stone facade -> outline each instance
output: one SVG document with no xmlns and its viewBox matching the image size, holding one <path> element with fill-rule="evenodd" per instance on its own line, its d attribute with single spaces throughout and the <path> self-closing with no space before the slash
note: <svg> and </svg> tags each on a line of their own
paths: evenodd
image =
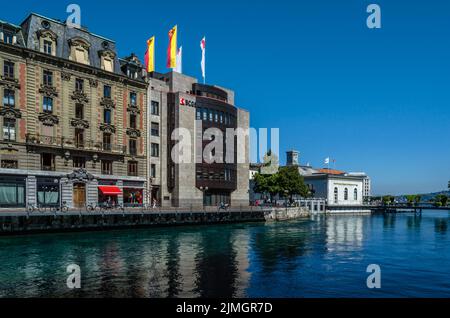
<svg viewBox="0 0 450 318">
<path fill-rule="evenodd" d="M 64 24 L 32 13 L 20 26 L 2 24 L 2 32 L 13 32 L 16 37 L 15 43 L 0 42 L 0 65 L 3 72 L 0 81 L 0 123 L 2 130 L 0 141 L 0 179 L 13 182 L 25 180 L 25 194 L 16 189 L 15 197 L 24 195 L 17 206 L 43 204 L 60 205 L 64 202 L 71 207 L 75 205 L 98 204 L 102 193 L 98 186 L 116 186 L 122 191 L 114 199 L 118 205 L 128 202 L 132 196 L 132 203 L 143 204 L 147 195 L 147 86 L 141 64 L 134 55 L 124 59 L 118 59 L 113 41 L 93 34 L 84 29 L 69 28 Z M 2 185 L 10 195 L 3 201 L 12 200 L 14 190 L 8 185 Z M 69 178 L 74 173 L 82 176 L 84 172 L 90 178 Z M 7 66 L 12 66 L 11 77 L 6 74 Z M 12 91 L 14 95 L 10 103 L 5 103 Z"/>
</svg>

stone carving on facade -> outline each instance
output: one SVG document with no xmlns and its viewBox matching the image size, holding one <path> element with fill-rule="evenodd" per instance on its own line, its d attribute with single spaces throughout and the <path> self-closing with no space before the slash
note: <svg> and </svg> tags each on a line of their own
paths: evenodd
<svg viewBox="0 0 450 318">
<path fill-rule="evenodd" d="M 140 114 L 141 111 L 140 110 L 138 106 L 136 105 L 128 105 L 127 111 L 131 113 L 132 114 L 136 114 L 134 115 Z"/>
<path fill-rule="evenodd" d="M 81 91 L 74 91 L 71 96 L 72 100 L 76 101 L 76 103 L 83 104 L 88 103 L 89 100 L 88 99 L 86 93 L 85 93 Z"/>
<path fill-rule="evenodd" d="M 89 127 L 90 126 L 88 121 L 86 120 L 81 119 L 77 118 L 72 118 L 70 123 L 72 124 L 70 125 L 76 128 L 83 129 L 88 129 Z"/>
<path fill-rule="evenodd" d="M 100 105 L 104 107 L 106 109 L 111 109 L 115 108 L 115 104 L 113 100 L 110 98 L 106 97 L 102 97 L 101 102 L 100 100 Z"/>
<path fill-rule="evenodd" d="M 97 88 L 98 86 L 98 80 L 94 79 L 89 79 L 89 83 L 91 87 Z"/>
<path fill-rule="evenodd" d="M 20 119 L 22 116 L 20 110 L 12 107 L 0 107 L 0 116 L 3 116 L 4 118 L 13 119 Z"/>
<path fill-rule="evenodd" d="M 70 81 L 71 77 L 71 74 L 70 73 L 62 72 L 61 73 L 61 79 L 64 81 Z"/>
<path fill-rule="evenodd" d="M 74 48 L 78 47 L 83 48 L 83 49 L 88 51 L 90 47 L 90 44 L 85 40 L 79 37 L 74 37 L 76 38 L 69 39 L 68 42 L 70 46 L 70 47 L 74 47 Z"/>
<path fill-rule="evenodd" d="M 47 38 L 53 41 L 56 41 L 58 37 L 56 33 L 50 30 L 39 30 L 37 33 L 38 37 L 41 38 Z"/>
<path fill-rule="evenodd" d="M 127 135 L 133 138 L 136 138 L 141 137 L 141 134 L 140 130 L 139 130 L 132 128 L 128 128 L 127 131 Z"/>
<path fill-rule="evenodd" d="M 43 94 L 44 96 L 51 97 L 57 97 L 58 95 L 58 93 L 55 87 L 46 85 L 41 85 L 40 90 L 39 88 L 39 93 Z"/>
<path fill-rule="evenodd" d="M 20 89 L 20 85 L 18 80 L 13 78 L 7 77 L 3 76 L 0 76 L 0 85 L 4 86 L 6 90 L 7 89 L 13 90 L 16 89 Z"/>
<path fill-rule="evenodd" d="M 110 124 L 105 123 L 101 123 L 99 128 L 102 132 L 114 134 L 116 131 L 116 130 L 115 126 Z"/>
<path fill-rule="evenodd" d="M 80 169 L 75 170 L 71 173 L 67 175 L 68 180 L 72 181 L 73 182 L 86 182 L 91 181 L 95 179 L 96 178 L 85 169 L 84 168 L 80 168 Z"/>
<path fill-rule="evenodd" d="M 44 112 L 44 113 L 39 114 L 38 119 L 46 126 L 53 126 L 58 124 L 59 122 L 59 121 L 58 117 L 52 114 Z"/>
</svg>

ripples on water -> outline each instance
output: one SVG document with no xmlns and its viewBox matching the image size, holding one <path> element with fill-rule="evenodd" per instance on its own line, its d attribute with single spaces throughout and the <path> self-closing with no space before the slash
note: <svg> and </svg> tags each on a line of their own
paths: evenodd
<svg viewBox="0 0 450 318">
<path fill-rule="evenodd" d="M 98 233 L 54 234 L 7 238 L 0 238 L 0 297 L 450 297 L 450 247 L 449 212 L 429 212 L 422 215 L 330 216 L 292 222 L 245 224 L 219 226 L 170 228 L 119 231 Z M 77 263 L 82 269 L 82 289 L 74 291 L 66 288 L 66 266 Z M 379 264 L 382 271 L 382 289 L 369 291 L 366 286 L 368 264 Z"/>
</svg>

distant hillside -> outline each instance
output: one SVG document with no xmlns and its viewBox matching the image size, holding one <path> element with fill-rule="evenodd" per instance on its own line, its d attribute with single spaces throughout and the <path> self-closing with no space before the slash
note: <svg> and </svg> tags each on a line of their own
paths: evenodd
<svg viewBox="0 0 450 318">
<path fill-rule="evenodd" d="M 435 198 L 437 195 L 441 195 L 442 194 L 446 195 L 450 197 L 450 191 L 440 191 L 442 192 L 430 193 L 424 194 L 420 194 L 421 196 L 421 200 L 422 202 L 426 202 L 431 200 Z M 397 199 L 405 199 L 406 195 L 400 195 L 402 196 L 398 196 Z"/>
</svg>

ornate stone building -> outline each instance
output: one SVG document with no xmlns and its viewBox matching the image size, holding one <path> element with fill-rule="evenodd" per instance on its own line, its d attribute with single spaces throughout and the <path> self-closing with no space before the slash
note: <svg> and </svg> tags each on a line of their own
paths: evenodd
<svg viewBox="0 0 450 318">
<path fill-rule="evenodd" d="M 64 23 L 32 13 L 20 26 L 0 21 L 0 124 L 2 128 L 0 139 L 0 207 L 24 207 L 30 205 L 59 206 L 64 202 L 71 207 L 80 207 L 105 201 L 128 205 L 139 205 L 146 201 L 147 193 L 147 85 L 143 67 L 134 54 L 124 59 L 118 59 L 115 42 L 94 34 L 83 28 L 70 28 Z"/>
</svg>

